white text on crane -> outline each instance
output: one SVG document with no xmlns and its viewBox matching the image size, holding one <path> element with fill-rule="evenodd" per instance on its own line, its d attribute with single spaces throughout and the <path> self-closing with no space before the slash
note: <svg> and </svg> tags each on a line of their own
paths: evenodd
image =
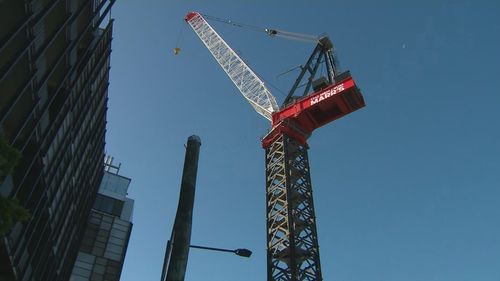
<svg viewBox="0 0 500 281">
<path fill-rule="evenodd" d="M 316 96 L 311 98 L 310 103 L 310 105 L 313 105 L 336 94 L 344 90 L 344 85 L 343 83 L 341 84 L 336 86 Z"/>
</svg>

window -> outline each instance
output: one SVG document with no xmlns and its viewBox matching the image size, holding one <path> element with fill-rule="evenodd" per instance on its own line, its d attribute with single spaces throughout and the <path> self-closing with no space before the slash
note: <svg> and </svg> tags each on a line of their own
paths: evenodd
<svg viewBox="0 0 500 281">
<path fill-rule="evenodd" d="M 93 208 L 97 210 L 111 214 L 118 216 L 120 216 L 123 208 L 123 201 L 118 200 L 110 197 L 99 194 L 98 194 L 95 201 L 94 206 Z"/>
</svg>

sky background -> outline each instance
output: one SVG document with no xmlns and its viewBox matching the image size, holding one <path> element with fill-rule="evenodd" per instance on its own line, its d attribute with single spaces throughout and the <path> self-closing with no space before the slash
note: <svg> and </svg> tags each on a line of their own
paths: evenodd
<svg viewBox="0 0 500 281">
<path fill-rule="evenodd" d="M 134 224 L 121 281 L 159 280 L 166 243 L 170 236 L 176 211 L 187 136 L 197 133 L 202 139 L 193 222 L 191 244 L 227 248 L 249 248 L 254 253 L 249 260 L 230 254 L 191 249 L 185 280 L 266 280 L 265 163 L 260 141 L 270 124 L 250 107 L 195 34 L 183 20 L 185 13 L 193 11 L 248 24 L 308 34 L 327 33 L 335 44 L 342 69 L 349 69 L 364 95 L 366 107 L 315 131 L 309 141 L 309 152 L 323 276 L 324 280 L 359 281 L 500 281 L 500 275 L 500 92 L 499 68 L 500 64 L 500 1 L 155 1 L 142 1 L 117 1 L 112 11 L 115 20 L 109 96 L 106 152 L 122 163 L 121 174 L 132 179 L 128 197 L 135 199 Z M 312 44 L 268 37 L 262 33 L 211 22 L 228 43 L 271 85 L 270 89 L 280 101 L 299 72 L 295 71 L 277 78 L 278 74 L 305 62 L 314 48 Z M 179 55 L 173 56 L 173 47 L 182 49 Z"/>
</svg>

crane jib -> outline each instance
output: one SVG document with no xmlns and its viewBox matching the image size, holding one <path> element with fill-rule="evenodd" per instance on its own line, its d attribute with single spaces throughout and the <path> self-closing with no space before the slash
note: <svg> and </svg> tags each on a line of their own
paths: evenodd
<svg viewBox="0 0 500 281">
<path fill-rule="evenodd" d="M 273 112 L 279 109 L 275 98 L 265 85 L 265 84 L 259 77 L 245 62 L 225 41 L 209 24 L 199 12 L 190 12 L 185 16 L 185 20 L 191 27 L 230 79 L 239 91 L 255 110 L 259 114 L 271 121 Z"/>
</svg>

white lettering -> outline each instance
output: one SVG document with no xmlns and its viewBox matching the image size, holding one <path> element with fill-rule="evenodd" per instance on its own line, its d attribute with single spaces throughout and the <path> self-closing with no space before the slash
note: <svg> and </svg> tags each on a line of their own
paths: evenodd
<svg viewBox="0 0 500 281">
<path fill-rule="evenodd" d="M 310 103 L 311 101 L 310 105 L 313 105 L 334 95 L 344 90 L 344 84 L 340 84 L 327 91 L 324 92 L 312 98 L 311 97 Z"/>
</svg>

